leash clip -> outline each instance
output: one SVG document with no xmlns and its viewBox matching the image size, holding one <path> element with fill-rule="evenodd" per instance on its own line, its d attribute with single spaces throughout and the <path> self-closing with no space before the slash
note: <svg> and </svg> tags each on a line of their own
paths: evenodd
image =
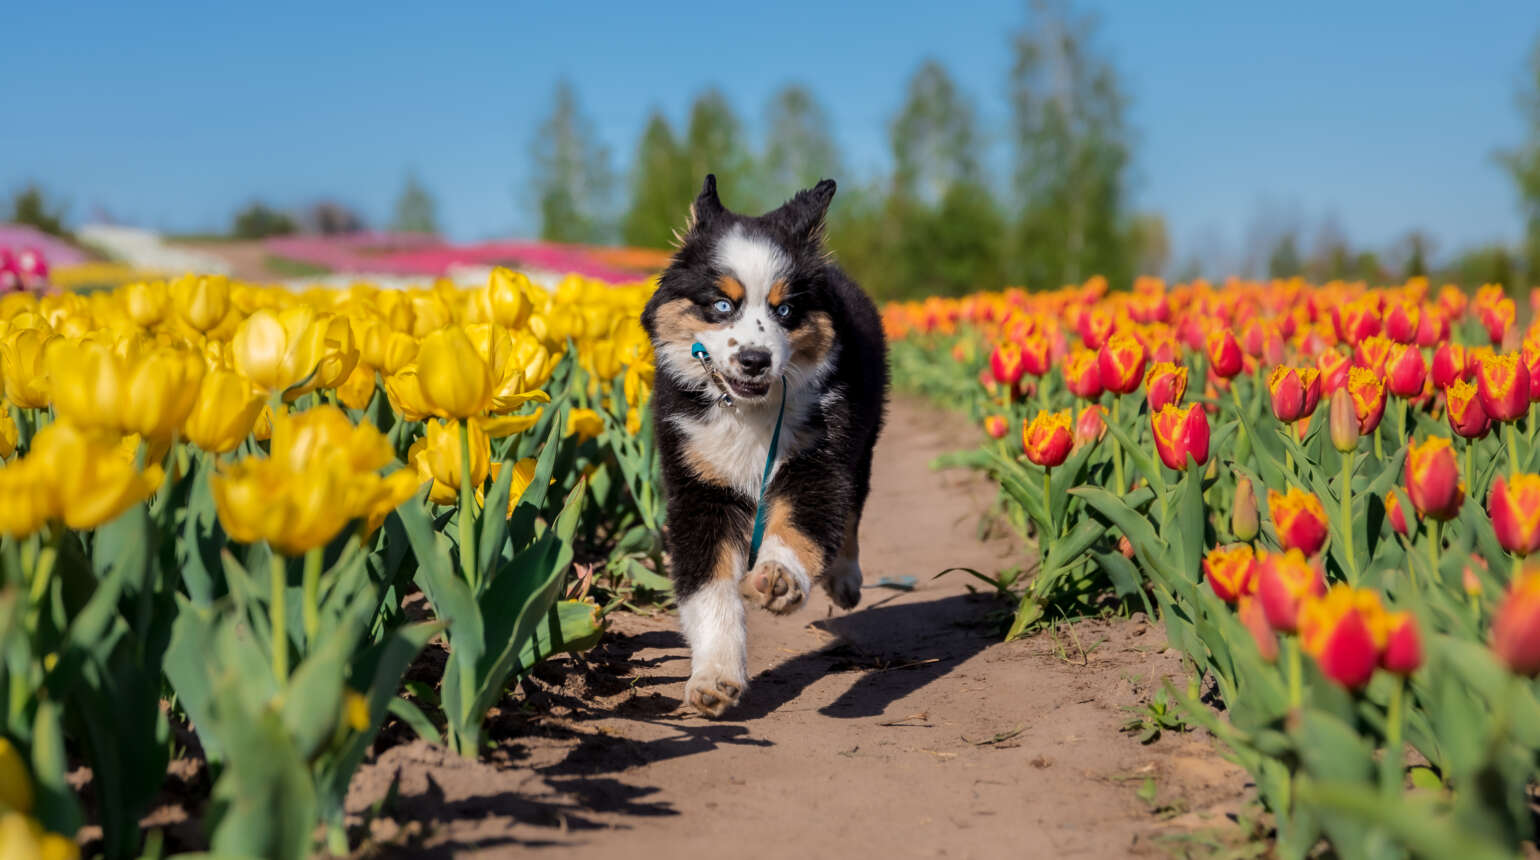
<svg viewBox="0 0 1540 860">
<path fill-rule="evenodd" d="M 699 361 L 704 371 L 721 392 L 717 404 L 723 407 L 732 407 L 734 402 L 725 381 L 713 367 L 709 353 L 700 342 L 693 342 L 691 349 L 691 355 Z"/>
</svg>

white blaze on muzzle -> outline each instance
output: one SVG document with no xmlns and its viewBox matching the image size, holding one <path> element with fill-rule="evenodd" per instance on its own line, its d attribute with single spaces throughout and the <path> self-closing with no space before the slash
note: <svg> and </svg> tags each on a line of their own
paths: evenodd
<svg viewBox="0 0 1540 860">
<path fill-rule="evenodd" d="M 786 255 L 769 238 L 747 235 L 741 227 L 735 227 L 718 242 L 714 255 L 716 266 L 742 284 L 744 295 L 736 317 L 725 325 L 701 332 L 700 340 L 712 357 L 718 370 L 736 379 L 761 381 L 775 379 L 784 371 L 791 348 L 786 331 L 775 318 L 768 298 L 776 282 L 787 276 L 789 267 Z M 756 374 L 745 368 L 744 353 L 762 349 L 769 354 L 769 365 Z"/>
</svg>

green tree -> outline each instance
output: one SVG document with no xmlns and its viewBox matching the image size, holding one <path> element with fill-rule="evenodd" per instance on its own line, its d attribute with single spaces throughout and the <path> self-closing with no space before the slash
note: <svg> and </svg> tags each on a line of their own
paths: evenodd
<svg viewBox="0 0 1540 860">
<path fill-rule="evenodd" d="M 1496 155 L 1498 161 L 1510 175 L 1517 191 L 1524 220 L 1524 235 L 1523 254 L 1525 275 L 1532 281 L 1540 277 L 1540 39 L 1537 39 L 1528 60 L 1525 79 L 1517 94 L 1517 102 L 1526 130 L 1525 139 L 1512 149 L 1499 151 Z"/>
<path fill-rule="evenodd" d="M 597 243 L 607 241 L 612 234 L 610 218 L 614 179 L 608 149 L 601 144 L 591 121 L 582 113 L 575 91 L 569 81 L 563 80 L 556 84 L 551 112 L 538 129 L 532 148 L 538 209 L 541 220 L 540 237 L 553 241 Z"/>
<path fill-rule="evenodd" d="M 645 127 L 632 163 L 630 203 L 621 223 L 622 238 L 628 244 L 641 247 L 666 248 L 673 243 L 676 231 L 685 223 L 688 207 L 698 186 L 692 179 L 689 160 L 665 117 L 655 109 Z"/>
<path fill-rule="evenodd" d="M 718 89 L 708 89 L 696 97 L 691 109 L 684 142 L 685 157 L 687 161 L 691 198 L 706 174 L 717 174 L 725 204 L 732 210 L 750 210 L 755 205 L 754 192 L 758 185 L 754 174 L 754 165 L 744 141 L 742 126 L 726 98 Z"/>
<path fill-rule="evenodd" d="M 1302 274 L 1303 266 L 1296 236 L 1292 231 L 1281 236 L 1269 255 L 1267 262 L 1267 275 L 1271 278 L 1289 278 Z"/>
<path fill-rule="evenodd" d="M 1126 173 L 1132 140 L 1124 120 L 1126 104 L 1114 66 L 1096 48 L 1097 20 L 1091 15 L 1072 15 L 1063 1 L 1034 0 L 1027 25 L 1014 39 L 1009 85 L 1014 137 L 1014 186 L 1019 208 L 1011 274 L 1031 286 L 1052 288 L 1101 273 L 1115 286 L 1127 286 L 1133 267 L 1128 224 L 1124 214 Z"/>
<path fill-rule="evenodd" d="M 772 96 L 765 113 L 767 136 L 762 163 L 761 180 L 765 187 L 760 203 L 767 208 L 787 198 L 797 190 L 809 187 L 822 178 L 838 178 L 841 171 L 839 152 L 830 130 L 830 122 L 826 110 L 806 87 L 794 84 L 785 87 Z"/>
<path fill-rule="evenodd" d="M 259 201 L 253 201 L 235 214 L 232 220 L 231 236 L 241 239 L 258 239 L 281 235 L 288 235 L 296 232 L 297 226 L 293 218 L 282 212 L 271 208 Z"/>
<path fill-rule="evenodd" d="M 14 223 L 31 226 L 45 233 L 60 236 L 68 235 L 63 223 L 66 206 L 62 203 L 49 201 L 40 187 L 34 183 L 26 186 L 12 195 L 11 212 L 8 220 Z"/>
<path fill-rule="evenodd" d="M 396 201 L 392 229 L 401 232 L 435 235 L 439 232 L 436 216 L 436 204 L 431 194 L 422 186 L 415 173 L 408 173 L 404 186 Z"/>
<path fill-rule="evenodd" d="M 959 90 L 944 67 L 936 60 L 925 60 L 910 79 L 904 104 L 890 128 L 890 143 L 894 161 L 893 192 L 895 196 L 927 206 L 937 205 L 953 186 L 960 183 L 977 183 L 981 181 L 976 120 L 972 106 Z"/>
</svg>

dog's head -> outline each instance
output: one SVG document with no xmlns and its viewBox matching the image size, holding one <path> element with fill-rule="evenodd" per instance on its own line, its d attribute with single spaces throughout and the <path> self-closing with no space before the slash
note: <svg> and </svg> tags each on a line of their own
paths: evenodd
<svg viewBox="0 0 1540 860">
<path fill-rule="evenodd" d="M 823 219 L 836 188 L 834 180 L 824 180 L 764 216 L 750 217 L 729 212 L 718 199 L 715 177 L 709 174 L 691 209 L 687 232 L 642 317 L 662 370 L 687 387 L 702 390 L 710 386 L 709 374 L 690 353 L 697 341 L 708 351 L 714 367 L 725 379 L 735 400 L 751 403 L 768 397 L 775 381 L 784 374 L 792 384 L 821 372 L 834 345 L 834 325 L 828 309 L 827 256 L 823 246 Z"/>
</svg>

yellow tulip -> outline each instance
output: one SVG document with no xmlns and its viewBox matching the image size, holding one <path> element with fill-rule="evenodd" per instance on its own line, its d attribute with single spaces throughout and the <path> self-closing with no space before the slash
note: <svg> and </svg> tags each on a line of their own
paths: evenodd
<svg viewBox="0 0 1540 860">
<path fill-rule="evenodd" d="M 193 328 L 201 332 L 207 332 L 213 329 L 224 319 L 230 308 L 230 287 L 228 279 L 223 276 L 202 276 L 186 275 L 173 281 L 169 287 L 170 297 L 181 319 Z"/>
<path fill-rule="evenodd" d="M 367 730 L 371 724 L 370 710 L 368 700 L 361 694 L 349 688 L 344 695 L 344 723 L 354 730 L 361 732 Z"/>
<path fill-rule="evenodd" d="M 283 414 L 273 424 L 269 456 L 291 472 L 302 473 L 321 461 L 340 458 L 352 472 L 372 472 L 390 463 L 394 458 L 389 442 L 372 424 L 354 425 L 338 407 L 327 404 L 303 412 Z"/>
<path fill-rule="evenodd" d="M 48 344 L 45 362 L 53 396 L 53 405 L 57 416 L 83 429 L 124 432 L 122 410 L 128 399 L 132 360 L 125 355 L 130 341 L 117 341 L 117 350 L 104 343 L 90 340 L 77 342 L 58 337 Z"/>
<path fill-rule="evenodd" d="M 229 466 L 212 477 L 211 483 L 217 515 L 226 533 L 237 542 L 250 543 L 262 540 L 285 555 L 297 556 L 331 541 L 353 517 L 353 512 L 338 501 L 348 497 L 350 481 L 355 477 L 342 459 L 330 459 L 317 463 L 303 473 L 294 473 L 277 460 L 250 457 Z"/>
<path fill-rule="evenodd" d="M 159 486 L 164 473 L 158 465 L 141 471 L 135 467 L 131 451 L 125 451 L 118 438 L 89 433 L 76 428 L 67 422 L 60 421 L 49 425 L 39 432 L 26 459 L 38 461 L 54 497 L 53 504 L 66 525 L 75 529 L 90 529 L 114 519 L 129 508 L 149 497 Z"/>
<path fill-rule="evenodd" d="M 655 375 L 655 366 L 650 362 L 644 363 L 634 363 L 627 367 L 623 383 L 623 393 L 628 406 L 633 410 L 643 407 L 650 397 Z"/>
<path fill-rule="evenodd" d="M 0 465 L 0 497 L 6 501 L 0 508 L 0 534 L 14 538 L 26 537 L 41 529 L 46 522 L 56 516 L 57 502 L 48 477 L 37 458 L 22 457 L 12 463 Z"/>
<path fill-rule="evenodd" d="M 534 412 L 526 415 L 504 416 L 488 416 L 471 419 L 473 423 L 491 438 L 504 438 L 524 431 L 536 424 L 541 416 L 543 409 L 537 408 Z"/>
<path fill-rule="evenodd" d="M 533 481 L 537 464 L 536 457 L 526 457 L 512 464 L 513 472 L 510 479 L 508 514 L 511 517 L 518 503 Z M 501 469 L 509 467 L 507 463 L 499 462 L 493 466 L 492 478 L 495 482 L 500 477 Z"/>
<path fill-rule="evenodd" d="M 48 345 L 56 339 L 49 329 L 29 328 L 17 330 L 13 327 L 0 344 L 0 374 L 3 374 L 5 395 L 9 401 L 23 408 L 43 408 L 49 405 L 50 398 L 45 356 Z"/>
<path fill-rule="evenodd" d="M 7 405 L 0 399 L 0 460 L 8 459 L 16 450 L 19 440 L 19 433 L 17 425 L 11 415 Z"/>
<path fill-rule="evenodd" d="M 338 399 L 350 408 L 357 410 L 365 410 L 375 396 L 377 389 L 375 368 L 360 361 L 353 369 L 345 381 L 336 387 Z"/>
<path fill-rule="evenodd" d="M 204 375 L 194 405 L 184 421 L 182 430 L 185 436 L 200 448 L 211 453 L 226 453 L 235 449 L 252 431 L 258 415 L 264 407 L 263 397 L 245 377 L 232 371 L 217 370 Z"/>
<path fill-rule="evenodd" d="M 425 482 L 414 467 L 409 466 L 382 477 L 372 474 L 360 475 L 355 481 L 355 498 L 351 506 L 355 515 L 364 519 L 364 531 L 366 536 L 377 530 L 389 514 L 417 493 Z"/>
<path fill-rule="evenodd" d="M 12 811 L 0 814 L 0 857 L 22 860 L 78 860 L 80 854 L 78 845 L 71 839 L 61 835 L 45 832 L 39 823 L 24 813 Z"/>
<path fill-rule="evenodd" d="M 491 310 L 493 322 L 511 329 L 520 329 L 527 320 L 532 309 L 529 292 L 533 287 L 524 273 L 515 273 L 504 267 L 493 268 L 485 293 Z"/>
<path fill-rule="evenodd" d="M 458 425 L 453 422 L 430 421 L 425 425 L 426 435 L 413 443 L 408 452 L 408 460 L 416 469 L 423 482 L 432 481 L 429 499 L 438 504 L 453 504 L 457 501 L 461 479 L 461 452 Z M 487 436 L 476 423 L 471 423 L 468 430 L 470 454 L 470 474 L 473 487 L 479 494 L 488 476 L 490 468 L 490 450 Z"/>
<path fill-rule="evenodd" d="M 21 754 L 8 739 L 0 736 L 0 809 L 30 814 L 34 807 L 35 798 L 29 769 Z"/>
<path fill-rule="evenodd" d="M 155 326 L 165 317 L 169 300 L 168 292 L 164 281 L 130 283 L 120 290 L 123 308 L 129 318 L 138 326 L 148 328 Z"/>
<path fill-rule="evenodd" d="M 197 401 L 205 366 L 203 360 L 196 354 L 182 350 L 161 349 L 144 356 L 131 371 L 127 383 L 128 396 L 120 403 L 123 430 L 157 441 L 169 440 L 187 418 Z"/>
<path fill-rule="evenodd" d="M 427 400 L 423 393 L 416 366 L 409 365 L 396 373 L 385 377 L 384 381 L 387 398 L 394 412 L 405 421 L 423 421 L 430 417 L 432 406 Z"/>
<path fill-rule="evenodd" d="M 549 402 L 549 395 L 539 389 L 547 383 L 556 365 L 552 355 L 538 339 L 527 333 L 521 333 L 513 339 L 512 354 L 495 386 L 493 398 L 493 412 L 506 413 L 529 401 Z"/>
<path fill-rule="evenodd" d="M 431 333 L 450 325 L 454 322 L 454 317 L 449 307 L 439 295 L 428 292 L 416 292 L 410 296 L 409 302 L 411 321 L 409 331 L 414 337 L 424 338 Z"/>
<path fill-rule="evenodd" d="M 331 389 L 340 385 L 351 375 L 360 358 L 360 353 L 349 322 L 344 316 L 328 316 L 318 323 L 323 332 L 321 353 L 310 389 Z"/>
<path fill-rule="evenodd" d="M 323 356 L 327 332 L 325 325 L 318 324 L 316 312 L 308 306 L 295 306 L 276 313 L 267 309 L 259 309 L 239 325 L 231 341 L 232 360 L 236 368 L 265 392 L 283 392 L 310 377 Z M 305 391 L 312 390 L 314 386 L 313 378 L 306 382 Z M 290 392 L 291 397 L 305 392 Z"/>
<path fill-rule="evenodd" d="M 596 411 L 589 409 L 573 409 L 569 416 L 566 432 L 566 436 L 577 435 L 580 443 L 596 438 L 604 433 L 604 423 L 602 418 Z"/>
<path fill-rule="evenodd" d="M 492 384 L 488 367 L 463 328 L 451 325 L 423 338 L 417 361 L 418 375 L 422 393 L 433 414 L 446 418 L 465 418 L 484 413 L 491 404 Z"/>
</svg>

